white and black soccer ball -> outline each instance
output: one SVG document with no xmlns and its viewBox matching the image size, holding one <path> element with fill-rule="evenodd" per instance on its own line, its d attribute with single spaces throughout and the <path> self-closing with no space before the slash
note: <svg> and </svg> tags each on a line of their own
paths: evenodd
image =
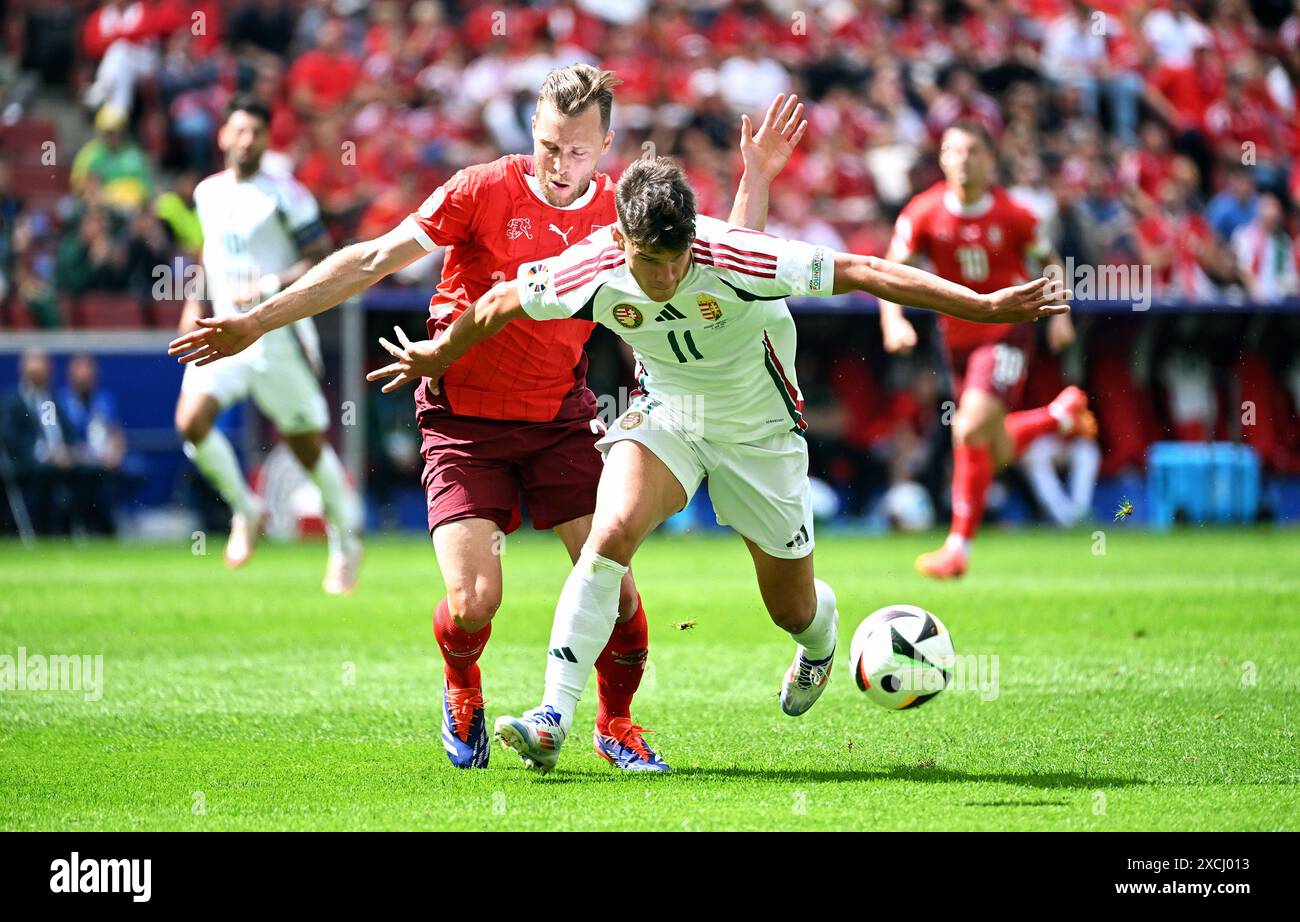
<svg viewBox="0 0 1300 922">
<path fill-rule="evenodd" d="M 930 612 L 913 605 L 899 604 L 878 609 L 862 621 L 851 640 L 851 666 L 858 689 L 874 702 L 888 709 L 914 708 L 931 700 L 948 685 L 952 677 L 955 655 L 950 633 L 940 620 Z"/>
</svg>

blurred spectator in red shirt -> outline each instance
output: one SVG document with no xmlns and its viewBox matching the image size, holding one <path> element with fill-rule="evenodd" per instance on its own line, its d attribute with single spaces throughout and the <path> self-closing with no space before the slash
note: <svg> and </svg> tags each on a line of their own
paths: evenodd
<svg viewBox="0 0 1300 922">
<path fill-rule="evenodd" d="M 348 103 L 360 81 L 361 73 L 360 62 L 344 48 L 345 28 L 343 21 L 336 18 L 329 18 L 319 31 L 316 47 L 300 56 L 288 71 L 287 84 L 291 101 L 296 110 L 306 117 L 316 117 L 329 114 Z"/>
</svg>

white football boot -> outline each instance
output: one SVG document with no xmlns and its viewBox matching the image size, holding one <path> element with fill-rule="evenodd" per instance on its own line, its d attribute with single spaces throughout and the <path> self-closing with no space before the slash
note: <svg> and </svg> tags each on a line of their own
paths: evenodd
<svg viewBox="0 0 1300 922">
<path fill-rule="evenodd" d="M 560 714 L 552 706 L 542 706 L 526 712 L 519 718 L 504 716 L 497 719 L 494 725 L 494 737 L 506 748 L 514 750 L 528 770 L 544 775 L 555 767 L 566 735 L 562 727 Z"/>
<path fill-rule="evenodd" d="M 230 530 L 224 556 L 226 566 L 232 569 L 242 567 L 251 557 L 265 524 L 267 513 L 263 503 L 257 499 L 256 511 L 248 515 L 236 513 L 232 516 Z"/>
<path fill-rule="evenodd" d="M 822 694 L 828 682 L 833 663 L 834 653 L 825 659 L 816 661 L 805 658 L 805 647 L 798 646 L 794 660 L 783 679 L 780 700 L 781 707 L 784 713 L 790 716 L 799 716 L 809 710 Z"/>
</svg>

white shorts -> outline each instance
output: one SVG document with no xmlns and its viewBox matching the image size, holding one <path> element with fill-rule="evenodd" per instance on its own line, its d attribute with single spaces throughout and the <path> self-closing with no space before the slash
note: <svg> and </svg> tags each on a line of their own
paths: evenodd
<svg viewBox="0 0 1300 922">
<path fill-rule="evenodd" d="M 647 447 L 665 464 L 682 485 L 688 502 L 703 479 L 708 477 L 708 491 L 719 524 L 728 525 L 772 557 L 796 559 L 809 555 L 815 547 L 806 439 L 793 432 L 783 432 L 749 443 L 710 441 L 654 419 L 641 407 L 635 406 L 620 417 L 595 445 L 605 455 L 617 441 L 633 440 Z"/>
<path fill-rule="evenodd" d="M 282 435 L 297 435 L 312 432 L 325 432 L 329 427 L 328 407 L 318 381 L 291 329 L 281 328 L 270 332 L 247 350 L 205 366 L 186 365 L 181 393 L 211 395 L 223 409 L 251 396 L 258 409 L 270 419 Z"/>
</svg>

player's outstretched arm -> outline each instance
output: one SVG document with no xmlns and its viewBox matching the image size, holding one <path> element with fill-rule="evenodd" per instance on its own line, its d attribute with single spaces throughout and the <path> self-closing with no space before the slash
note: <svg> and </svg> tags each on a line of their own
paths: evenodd
<svg viewBox="0 0 1300 922">
<path fill-rule="evenodd" d="M 763 230 L 766 225 L 771 184 L 784 168 L 808 127 L 807 121 L 802 118 L 804 110 L 796 95 L 777 94 L 756 133 L 748 115 L 742 115 L 740 150 L 744 168 L 728 223 L 754 230 Z"/>
<path fill-rule="evenodd" d="M 381 237 L 344 247 L 310 268 L 288 288 L 246 313 L 230 317 L 198 319 L 198 328 L 171 341 L 167 354 L 179 357 L 179 362 L 203 365 L 242 351 L 267 332 L 331 308 L 426 255 L 427 251 L 405 226 L 399 226 Z"/>
<path fill-rule="evenodd" d="M 1068 312 L 1072 292 L 1059 283 L 1043 278 L 987 294 L 979 294 L 966 287 L 920 269 L 876 257 L 837 253 L 835 261 L 834 294 L 863 290 L 882 300 L 933 310 L 966 320 L 985 323 L 1019 323 Z"/>
<path fill-rule="evenodd" d="M 517 284 L 509 281 L 498 284 L 456 318 L 437 340 L 410 341 L 399 327 L 394 329 L 399 342 L 395 344 L 381 337 L 379 342 L 394 358 L 395 362 L 366 374 L 368 382 L 376 382 L 392 377 L 380 390 L 387 393 L 413 381 L 428 378 L 434 394 L 438 393 L 438 383 L 445 371 L 476 344 L 489 338 L 514 319 L 527 316 L 522 307 Z"/>
</svg>

